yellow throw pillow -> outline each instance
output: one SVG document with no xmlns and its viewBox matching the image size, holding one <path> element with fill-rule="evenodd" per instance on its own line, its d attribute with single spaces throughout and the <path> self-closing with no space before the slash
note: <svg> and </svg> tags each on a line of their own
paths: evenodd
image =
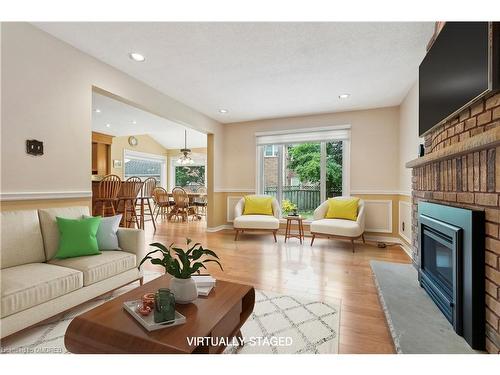
<svg viewBox="0 0 500 375">
<path fill-rule="evenodd" d="M 356 221 L 357 215 L 359 200 L 359 198 L 340 199 L 328 198 L 328 211 L 325 217 L 332 219 L 344 219 Z"/>
<path fill-rule="evenodd" d="M 272 202 L 273 198 L 269 196 L 260 196 L 250 195 L 245 197 L 245 202 L 243 215 L 273 215 Z"/>
</svg>

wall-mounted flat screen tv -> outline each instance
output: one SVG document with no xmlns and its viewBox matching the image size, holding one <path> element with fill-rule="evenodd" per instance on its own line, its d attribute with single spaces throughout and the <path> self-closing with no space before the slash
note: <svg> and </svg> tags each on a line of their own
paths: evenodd
<svg viewBox="0 0 500 375">
<path fill-rule="evenodd" d="M 498 89 L 498 53 L 500 41 L 498 37 L 498 24 L 491 22 L 447 22 L 437 37 L 421 64 L 419 70 L 419 135 L 423 135 L 435 126 L 444 122 L 487 93 Z"/>
</svg>

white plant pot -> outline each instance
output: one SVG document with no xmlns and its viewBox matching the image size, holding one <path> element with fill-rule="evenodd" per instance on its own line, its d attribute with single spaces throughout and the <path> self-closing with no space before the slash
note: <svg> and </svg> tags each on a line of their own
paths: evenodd
<svg viewBox="0 0 500 375">
<path fill-rule="evenodd" d="M 180 279 L 173 277 L 170 282 L 170 291 L 174 294 L 176 303 L 185 304 L 190 303 L 197 299 L 198 294 L 195 281 L 191 278 L 187 279 Z"/>
</svg>

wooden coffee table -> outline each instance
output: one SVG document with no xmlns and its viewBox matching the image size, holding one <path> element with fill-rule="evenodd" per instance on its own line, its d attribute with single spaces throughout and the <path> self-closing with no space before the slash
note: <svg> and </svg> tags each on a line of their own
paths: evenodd
<svg viewBox="0 0 500 375">
<path fill-rule="evenodd" d="M 162 287 L 168 287 L 170 276 L 164 275 L 74 318 L 68 327 L 65 334 L 65 346 L 72 353 L 169 353 L 177 354 L 188 353 L 220 353 L 226 348 L 222 346 L 211 346 L 204 343 L 199 345 L 195 342 L 188 342 L 187 337 L 222 337 L 226 338 L 241 337 L 240 329 L 253 311 L 255 299 L 255 292 L 252 286 L 217 280 L 216 286 L 207 297 L 201 297 L 191 304 L 176 304 L 176 310 L 185 316 L 187 320 L 185 324 L 150 332 L 146 330 L 127 312 L 123 308 L 123 302 L 139 299 L 146 293 L 155 291 Z"/>
</svg>

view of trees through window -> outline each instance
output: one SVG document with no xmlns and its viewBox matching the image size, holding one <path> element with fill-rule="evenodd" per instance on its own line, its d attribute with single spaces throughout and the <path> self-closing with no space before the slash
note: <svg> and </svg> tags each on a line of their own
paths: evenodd
<svg viewBox="0 0 500 375">
<path fill-rule="evenodd" d="M 205 166 L 175 166 L 175 185 L 182 187 L 189 191 L 196 191 L 198 187 L 205 185 Z"/>
<path fill-rule="evenodd" d="M 319 206 L 324 198 L 321 195 L 321 170 L 325 169 L 324 191 L 327 198 L 342 195 L 342 141 L 336 141 L 323 143 L 326 149 L 324 165 L 322 165 L 322 146 L 321 142 L 310 143 L 290 144 L 282 146 L 273 145 L 273 149 L 281 146 L 282 154 L 276 153 L 275 157 L 269 157 L 269 152 L 265 154 L 263 170 L 264 194 L 272 195 L 282 200 L 287 200 L 296 205 L 299 213 L 307 218 L 311 218 L 315 208 Z"/>
</svg>

